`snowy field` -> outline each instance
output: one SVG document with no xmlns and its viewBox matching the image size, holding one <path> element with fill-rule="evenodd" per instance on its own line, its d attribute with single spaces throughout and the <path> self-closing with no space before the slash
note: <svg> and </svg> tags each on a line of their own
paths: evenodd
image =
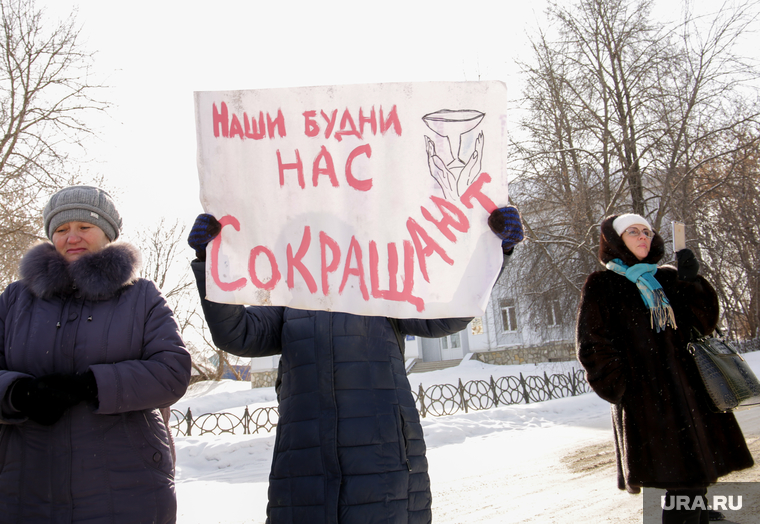
<svg viewBox="0 0 760 524">
<path fill-rule="evenodd" d="M 433 520 L 435 524 L 592 522 L 599 523 L 640 523 L 642 519 L 642 497 L 617 490 L 609 404 L 590 393 L 579 396 L 531 404 L 512 405 L 473 413 L 423 419 L 433 496 Z M 268 475 L 274 441 L 273 433 L 253 436 L 177 437 L 178 524 L 264 524 Z M 225 411 L 242 415 L 244 409 L 276 405 L 274 388 L 251 389 L 248 383 L 226 381 L 196 384 L 174 408 L 185 412 L 189 406 L 195 415 Z M 574 362 L 515 366 L 492 366 L 472 360 L 450 369 L 409 375 L 413 389 L 439 384 L 493 377 L 563 373 L 580 366 Z M 760 462 L 760 406 L 736 412 L 756 462 Z M 760 481 L 759 466 L 722 478 L 726 481 Z M 744 355 L 760 377 L 760 352 Z"/>
</svg>

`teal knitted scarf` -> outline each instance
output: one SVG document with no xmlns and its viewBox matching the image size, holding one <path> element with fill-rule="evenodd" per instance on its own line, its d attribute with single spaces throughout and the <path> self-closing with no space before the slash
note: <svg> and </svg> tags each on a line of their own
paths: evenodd
<svg viewBox="0 0 760 524">
<path fill-rule="evenodd" d="M 658 267 L 654 264 L 639 263 L 630 267 L 626 265 L 619 259 L 614 259 L 606 264 L 607 269 L 624 276 L 636 284 L 643 300 L 650 311 L 650 317 L 651 327 L 658 332 L 663 331 L 668 324 L 675 329 L 677 328 L 672 308 L 659 282 L 654 277 Z"/>
</svg>

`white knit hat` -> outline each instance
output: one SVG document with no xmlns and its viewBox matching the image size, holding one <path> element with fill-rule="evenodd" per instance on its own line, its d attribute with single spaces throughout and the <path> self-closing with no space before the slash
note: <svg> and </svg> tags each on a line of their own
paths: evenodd
<svg viewBox="0 0 760 524">
<path fill-rule="evenodd" d="M 640 215 L 636 214 L 624 214 L 619 216 L 613 221 L 612 225 L 616 232 L 620 235 L 629 227 L 635 224 L 641 224 L 652 230 L 652 227 L 646 219 Z"/>
</svg>

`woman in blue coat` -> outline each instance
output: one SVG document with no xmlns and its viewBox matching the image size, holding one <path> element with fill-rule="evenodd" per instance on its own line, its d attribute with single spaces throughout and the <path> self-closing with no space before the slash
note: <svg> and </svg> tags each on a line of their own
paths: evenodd
<svg viewBox="0 0 760 524">
<path fill-rule="evenodd" d="M 109 194 L 93 187 L 79 186 L 64 189 L 52 196 L 44 211 L 45 230 L 52 243 L 42 243 L 30 249 L 20 262 L 20 280 L 9 285 L 0 297 L 0 520 L 4 523 L 170 523 L 176 520 L 173 467 L 168 430 L 157 408 L 168 407 L 184 394 L 190 379 L 190 359 L 171 311 L 153 282 L 137 277 L 139 254 L 131 245 L 116 242 L 122 222 Z"/>
<path fill-rule="evenodd" d="M 205 300 L 205 246 L 221 231 L 218 222 L 210 215 L 199 215 L 188 240 L 199 258 L 192 263 L 205 316 L 215 344 L 222 350 L 242 357 L 256 357 L 280 354 L 279 419 L 269 486 L 268 523 L 273 524 L 366 524 L 377 523 L 422 524 L 431 522 L 431 494 L 422 428 L 406 374 L 397 336 L 441 337 L 463 330 L 471 319 L 396 319 L 398 334 L 389 318 L 336 312 L 301 310 L 283 307 L 226 305 Z M 513 207 L 495 211 L 495 230 L 504 239 L 503 250 L 508 254 L 523 237 L 518 213 Z"/>
</svg>

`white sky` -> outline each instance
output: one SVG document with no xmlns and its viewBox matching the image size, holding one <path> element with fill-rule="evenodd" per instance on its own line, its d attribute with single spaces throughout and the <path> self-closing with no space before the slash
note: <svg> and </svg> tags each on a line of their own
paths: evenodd
<svg viewBox="0 0 760 524">
<path fill-rule="evenodd" d="M 66 15 L 76 5 L 87 50 L 96 51 L 95 72 L 108 87 L 104 97 L 112 103 L 111 118 L 100 123 L 97 141 L 91 142 L 92 172 L 103 172 L 116 193 L 125 221 L 125 234 L 141 222 L 157 220 L 159 216 L 178 217 L 190 225 L 199 211 L 193 96 L 195 90 L 218 90 L 384 82 L 503 80 L 516 96 L 514 60 L 526 42 L 524 27 L 541 15 L 541 2 L 509 2 L 476 0 L 467 2 L 395 0 L 373 4 L 351 1 L 188 1 L 140 0 L 129 2 L 39 0 L 51 16 Z"/>
<path fill-rule="evenodd" d="M 89 172 L 104 174 L 117 199 L 125 221 L 125 236 L 129 237 L 130 230 L 157 221 L 159 217 L 179 218 L 189 226 L 201 209 L 198 197 L 193 92 L 197 90 L 219 90 L 387 82 L 502 80 L 515 100 L 520 93 L 515 59 L 530 59 L 526 31 L 532 33 L 539 21 L 543 26 L 545 1 L 463 0 L 391 0 L 373 3 L 342 0 L 204 0 L 135 0 L 127 3 L 96 0 L 37 0 L 51 18 L 65 16 L 78 8 L 77 21 L 81 24 L 84 49 L 95 53 L 94 80 L 110 87 L 99 94 L 112 105 L 108 117 L 92 120 L 98 136 L 89 142 Z M 658 1 L 669 14 L 680 11 L 680 2 Z M 704 0 L 697 1 L 715 10 L 719 4 Z"/>
</svg>

